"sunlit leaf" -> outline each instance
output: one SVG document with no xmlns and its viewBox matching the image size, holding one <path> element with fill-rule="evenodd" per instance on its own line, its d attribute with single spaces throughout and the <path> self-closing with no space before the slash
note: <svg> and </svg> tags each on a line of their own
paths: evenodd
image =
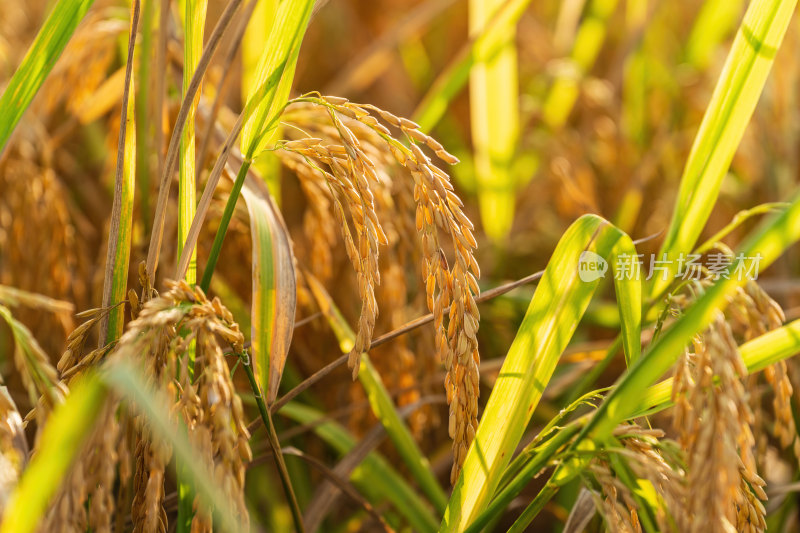
<svg viewBox="0 0 800 533">
<path fill-rule="evenodd" d="M 694 246 L 716 202 L 721 185 L 755 108 L 796 5 L 796 0 L 753 0 L 748 8 L 707 108 L 684 169 L 670 227 L 659 254 L 666 254 L 672 268 L 676 268 L 678 253 L 689 253 Z M 653 277 L 650 295 L 654 296 L 661 293 L 669 282 L 662 277 Z"/>
<path fill-rule="evenodd" d="M 462 531 L 488 504 L 555 369 L 556 363 L 575 330 L 602 278 L 610 273 L 607 261 L 614 256 L 633 252 L 633 245 L 628 236 L 596 215 L 586 215 L 574 223 L 562 237 L 538 285 L 526 314 L 506 357 L 486 406 L 475 438 L 469 450 L 460 476 L 454 488 L 440 531 Z M 619 306 L 637 306 L 642 304 L 628 300 L 637 294 L 635 288 L 618 295 Z M 640 325 L 632 324 L 627 335 L 629 344 L 637 344 Z M 634 360 L 638 351 L 627 357 Z M 613 261 L 612 266 L 619 267 L 619 262 Z"/>
<path fill-rule="evenodd" d="M 93 0 L 58 0 L 20 65 L 15 72 L 0 99 L 0 154 L 1 154 L 14 129 L 64 49 L 79 23 L 93 3 Z"/>
</svg>

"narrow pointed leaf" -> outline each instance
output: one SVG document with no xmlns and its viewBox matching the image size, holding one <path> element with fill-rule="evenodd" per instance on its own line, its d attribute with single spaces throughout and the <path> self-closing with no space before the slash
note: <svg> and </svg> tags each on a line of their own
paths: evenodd
<svg viewBox="0 0 800 533">
<path fill-rule="evenodd" d="M 641 351 L 642 309 L 642 293 L 641 272 L 634 244 L 628 235 L 623 234 L 615 247 L 612 261 L 614 276 L 614 283 L 620 317 L 621 336 L 626 362 L 629 366 L 639 359 Z"/>
<path fill-rule="evenodd" d="M 202 89 L 199 89 L 195 95 L 187 116 L 180 143 L 178 206 L 178 256 L 180 256 L 190 228 L 196 209 L 196 171 L 195 167 L 196 155 L 195 116 Z M 186 94 L 203 50 L 203 37 L 206 18 L 207 0 L 181 0 L 184 35 L 183 74 L 183 94 Z M 196 282 L 196 249 L 192 254 L 184 280 L 191 284 Z"/>
<path fill-rule="evenodd" d="M 800 353 L 800 319 L 792 322 L 749 341 L 739 347 L 742 359 L 751 374 L 759 371 L 771 365 Z M 659 410 L 670 405 L 674 378 L 669 378 L 657 384 L 649 387 L 641 402 L 642 407 L 651 410 Z"/>
<path fill-rule="evenodd" d="M 134 87 L 133 77 L 130 81 L 129 95 L 125 117 L 126 123 L 126 132 L 124 147 L 121 187 L 119 198 L 119 216 L 116 235 L 116 244 L 113 262 L 112 284 L 109 304 L 114 305 L 124 300 L 126 296 L 132 239 L 132 232 L 135 188 L 136 160 L 136 135 Z M 124 324 L 124 306 L 117 306 L 110 310 L 108 317 L 108 330 L 106 342 L 114 341 L 122 335 Z"/>
<path fill-rule="evenodd" d="M 716 202 L 724 178 L 756 106 L 796 5 L 797 0 L 753 0 L 745 15 L 700 126 L 684 170 L 670 226 L 660 252 L 672 260 L 673 268 L 677 265 L 675 258 L 679 252 L 689 253 L 694 246 Z M 664 290 L 668 282 L 661 277 L 654 277 L 650 295 L 655 296 Z"/>
<path fill-rule="evenodd" d="M 241 150 L 247 160 L 251 159 L 265 148 L 277 126 L 277 118 L 287 101 L 302 40 L 311 16 L 315 0 L 281 1 L 274 17 L 268 40 L 251 86 L 244 112 L 245 117 L 241 140 Z"/>
<path fill-rule="evenodd" d="M 121 106 L 121 115 L 117 145 L 116 164 L 114 182 L 114 192 L 107 246 L 103 286 L 102 305 L 108 309 L 125 300 L 130 253 L 135 180 L 136 156 L 135 104 L 133 69 L 135 44 L 140 15 L 140 0 L 133 0 L 130 5 L 130 18 L 124 85 Z M 118 339 L 123 329 L 124 309 L 114 306 L 110 313 L 101 319 L 98 348 Z"/>
<path fill-rule="evenodd" d="M 539 445 L 527 447 L 513 463 L 519 463 L 513 477 L 500 493 L 493 497 L 491 505 L 468 528 L 468 533 L 477 532 L 503 511 L 507 506 L 556 455 L 559 449 L 580 431 L 588 417 L 583 417 L 559 429 L 552 438 Z M 750 374 L 757 372 L 777 362 L 794 356 L 800 353 L 800 319 L 764 334 L 740 346 L 740 354 Z M 648 388 L 642 396 L 640 409 L 633 417 L 648 415 L 664 410 L 672 405 L 673 378 L 669 378 Z"/>
<path fill-rule="evenodd" d="M 44 515 L 50 502 L 64 479 L 71 465 L 82 449 L 84 443 L 93 429 L 107 396 L 107 389 L 95 373 L 89 373 L 74 385 L 65 402 L 57 407 L 50 415 L 40 437 L 38 449 L 9 500 L 0 529 L 0 533 L 27 533 L 35 531 Z"/>
<path fill-rule="evenodd" d="M 747 281 L 747 277 L 734 274 L 740 268 L 748 268 L 756 261 L 761 271 L 777 259 L 784 250 L 800 238 L 800 193 L 788 209 L 767 221 L 741 248 L 736 260 L 728 269 L 727 279 L 721 279 L 713 285 L 661 336 L 651 345 L 644 356 L 622 377 L 579 436 L 577 446 L 595 447 L 609 437 L 618 423 L 636 414 L 644 406 L 641 392 L 655 383 L 676 361 L 693 335 L 703 330 L 713 319 L 715 313 L 724 305 L 729 294 Z M 568 481 L 575 472 L 574 464 L 571 473 L 567 472 L 559 479 L 560 484 Z M 793 340 L 791 335 L 783 338 L 783 344 L 790 344 Z M 778 353 L 786 352 L 782 346 Z"/>
</svg>

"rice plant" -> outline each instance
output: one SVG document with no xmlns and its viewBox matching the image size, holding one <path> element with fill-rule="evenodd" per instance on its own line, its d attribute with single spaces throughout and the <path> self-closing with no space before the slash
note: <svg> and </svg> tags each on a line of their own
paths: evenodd
<svg viewBox="0 0 800 533">
<path fill-rule="evenodd" d="M 422 0 L 418 2 L 335 0 L 33 0 L 3 5 L 0 26 L 0 533 L 49 532 L 357 531 L 778 532 L 799 530 L 800 317 L 797 306 L 800 193 L 796 190 L 798 82 L 795 0 L 724 2 Z"/>
</svg>

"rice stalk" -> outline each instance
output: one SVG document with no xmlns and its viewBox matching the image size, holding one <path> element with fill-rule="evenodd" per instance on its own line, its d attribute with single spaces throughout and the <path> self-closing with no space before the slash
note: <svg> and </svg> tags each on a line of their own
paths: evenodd
<svg viewBox="0 0 800 533">
<path fill-rule="evenodd" d="M 286 105 L 302 40 L 315 2 L 304 0 L 299 7 L 285 3 L 281 4 L 274 18 L 269 40 L 261 57 L 252 89 L 240 114 L 209 177 L 198 209 L 200 216 L 194 218 L 186 244 L 189 251 L 193 250 L 213 192 L 236 140 L 241 132 L 241 149 L 243 159 L 214 239 L 200 285 L 207 291 L 216 265 L 232 214 L 248 171 L 255 158 L 267 148 L 277 127 L 280 113 Z M 160 246 L 160 235 L 157 242 L 154 237 L 151 241 L 151 249 L 156 246 L 148 256 L 148 269 L 152 269 L 151 265 L 157 258 L 157 250 Z M 188 266 L 188 257 L 183 253 L 179 261 L 178 271 L 183 272 Z"/>
<path fill-rule="evenodd" d="M 796 4 L 795 0 L 754 0 L 748 7 L 706 111 L 685 166 L 669 230 L 659 252 L 659 257 L 675 258 L 676 254 L 693 248 L 710 214 L 729 166 L 752 115 L 773 63 L 775 52 L 780 46 Z M 664 278 L 654 277 L 651 284 L 650 297 L 660 294 L 666 289 Z"/>
<path fill-rule="evenodd" d="M 180 140 L 178 198 L 178 220 L 177 255 L 180 257 L 196 208 L 196 158 L 195 115 L 202 91 L 201 87 L 194 95 L 190 106 Z M 182 0 L 181 5 L 182 9 L 181 18 L 184 35 L 183 58 L 183 95 L 185 99 L 202 52 L 207 6 L 207 0 Z M 191 486 L 186 483 L 182 464 L 179 468 L 179 488 L 178 531 L 182 533 L 190 531 L 193 512 L 191 508 L 193 498 Z M 191 285 L 196 282 L 196 250 L 190 256 L 188 268 L 183 279 Z M 194 379 L 195 353 L 195 346 L 190 344 L 187 355 L 188 379 Z"/>
<path fill-rule="evenodd" d="M 209 37 L 208 41 L 198 62 L 194 73 L 185 92 L 172 134 L 162 169 L 159 184 L 158 195 L 148 250 L 146 269 L 149 276 L 155 276 L 157 271 L 162 241 L 172 174 L 179 155 L 179 140 L 182 135 L 190 109 L 194 102 L 194 96 L 199 91 L 202 79 L 217 48 L 222 38 L 242 0 L 230 0 Z M 167 22 L 162 20 L 162 29 Z M 188 247 L 193 251 L 193 246 Z"/>
</svg>

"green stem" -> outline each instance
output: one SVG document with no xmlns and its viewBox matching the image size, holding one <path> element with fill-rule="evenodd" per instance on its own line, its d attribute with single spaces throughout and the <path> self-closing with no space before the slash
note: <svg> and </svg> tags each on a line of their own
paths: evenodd
<svg viewBox="0 0 800 533">
<path fill-rule="evenodd" d="M 178 506 L 177 531 L 191 531 L 191 525 L 194 515 L 193 503 L 194 497 L 194 491 L 189 480 L 190 476 L 187 465 L 183 460 L 178 463 L 178 479 L 180 480 L 178 484 Z"/>
<path fill-rule="evenodd" d="M 239 355 L 243 367 L 250 383 L 257 406 L 262 420 L 268 430 L 268 439 L 285 494 L 290 508 L 297 532 L 302 533 L 305 531 L 298 503 L 291 482 L 271 415 L 265 404 L 263 395 L 254 375 L 250 362 L 249 355 L 245 353 Z"/>
<path fill-rule="evenodd" d="M 211 278 L 219 257 L 224 239 L 238 199 L 246 176 L 252 162 L 249 160 L 245 160 L 240 168 L 225 207 L 210 253 L 200 284 L 201 289 L 206 293 L 209 289 Z"/>
<path fill-rule="evenodd" d="M 559 485 L 548 482 L 542 490 L 536 495 L 534 499 L 517 519 L 508 531 L 510 533 L 521 533 L 528 530 L 528 526 L 531 522 L 558 491 Z"/>
<path fill-rule="evenodd" d="M 196 175 L 195 154 L 196 150 L 195 115 L 200 97 L 199 92 L 194 95 L 180 140 L 180 155 L 178 201 L 178 244 L 177 255 L 180 256 L 197 209 L 196 194 Z M 184 32 L 183 60 L 184 64 L 182 90 L 183 97 L 187 98 L 191 82 L 203 51 L 203 38 L 208 0 L 181 0 L 179 4 L 182 10 L 182 25 Z M 193 503 L 195 490 L 188 474 L 188 466 L 182 461 L 178 463 L 178 486 L 179 500 L 177 526 L 177 533 L 190 533 L 194 514 Z M 186 354 L 189 379 L 193 382 L 195 375 L 196 343 L 192 341 Z M 192 286 L 196 281 L 196 252 L 193 251 L 184 280 Z"/>
</svg>

